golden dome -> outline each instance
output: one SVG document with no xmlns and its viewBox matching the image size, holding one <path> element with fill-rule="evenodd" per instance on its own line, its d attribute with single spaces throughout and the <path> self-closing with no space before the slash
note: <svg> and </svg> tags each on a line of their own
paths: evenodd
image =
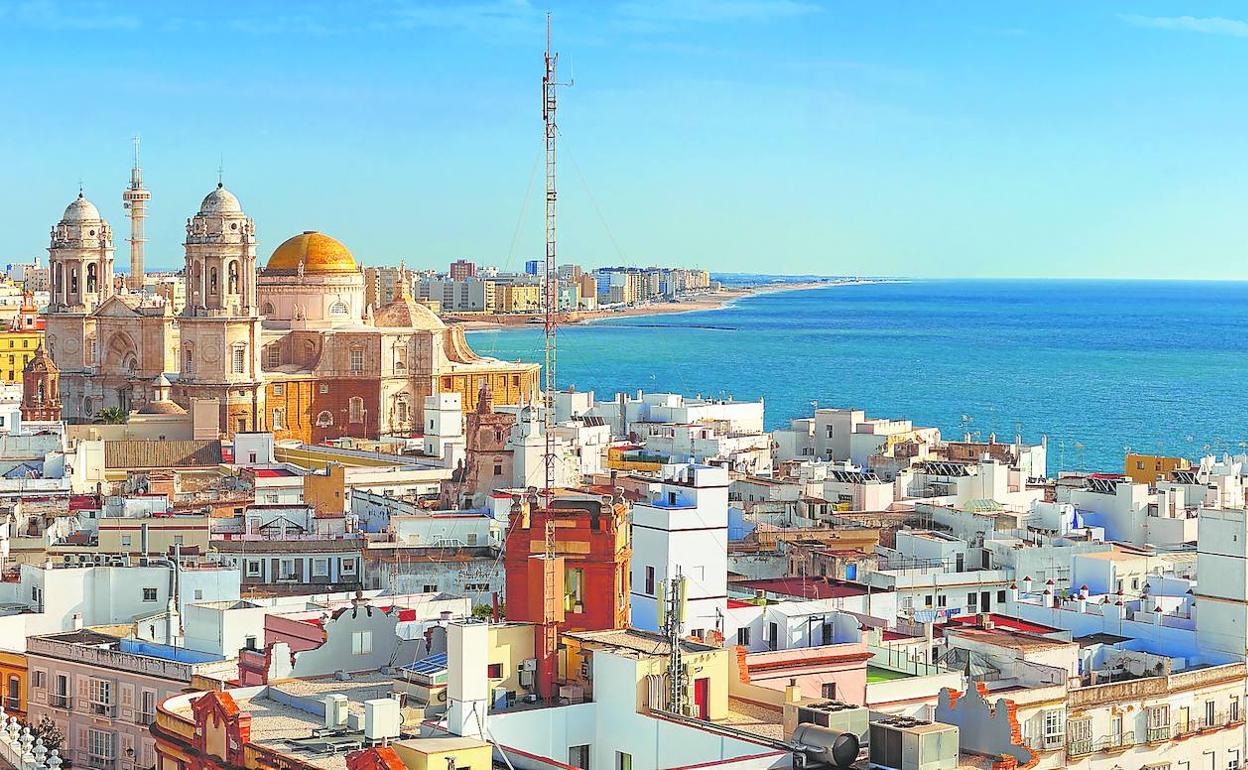
<svg viewBox="0 0 1248 770">
<path fill-rule="evenodd" d="M 342 243 L 331 237 L 317 231 L 307 231 L 290 238 L 276 248 L 268 261 L 265 272 L 291 274 L 298 273 L 301 262 L 305 273 L 329 273 L 358 272 L 359 269 L 351 253 Z"/>
</svg>

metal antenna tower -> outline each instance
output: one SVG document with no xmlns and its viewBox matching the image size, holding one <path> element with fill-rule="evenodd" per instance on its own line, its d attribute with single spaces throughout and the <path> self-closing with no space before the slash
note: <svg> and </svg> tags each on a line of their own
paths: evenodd
<svg viewBox="0 0 1248 770">
<path fill-rule="evenodd" d="M 545 355 L 543 413 L 545 474 L 542 501 L 545 509 L 544 534 L 542 660 L 549 665 L 557 655 L 559 611 L 555 570 L 557 556 L 554 514 L 552 508 L 555 480 L 556 449 L 555 445 L 556 339 L 558 304 L 558 279 L 556 259 L 556 139 L 557 135 L 556 112 L 556 68 L 558 55 L 551 50 L 551 17 L 547 13 L 547 40 L 542 95 L 542 111 L 545 133 L 546 184 L 545 231 L 546 246 L 542 287 L 544 318 Z M 543 672 L 547 682 L 547 698 L 554 698 L 553 671 Z"/>
<path fill-rule="evenodd" d="M 146 204 L 152 195 L 143 187 L 142 172 L 139 163 L 140 138 L 137 134 L 133 137 L 134 157 L 129 188 L 123 191 L 123 206 L 130 211 L 131 235 L 129 242 L 131 247 L 130 272 L 126 282 L 131 291 L 141 291 L 144 283 L 144 264 Z"/>
</svg>

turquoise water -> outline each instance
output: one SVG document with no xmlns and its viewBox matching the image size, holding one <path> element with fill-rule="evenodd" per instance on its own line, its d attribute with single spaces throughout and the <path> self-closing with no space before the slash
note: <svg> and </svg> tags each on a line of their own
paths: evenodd
<svg viewBox="0 0 1248 770">
<path fill-rule="evenodd" d="M 872 416 L 905 418 L 940 428 L 946 436 L 960 436 L 964 424 L 985 439 L 991 431 L 1007 441 L 1018 431 L 1031 442 L 1048 433 L 1050 468 L 1120 470 L 1124 449 L 1198 456 L 1208 451 L 1238 451 L 1248 439 L 1248 413 L 1241 404 L 1248 389 L 1248 283 L 1121 281 L 920 281 L 919 282 L 841 286 L 747 297 L 724 309 L 672 315 L 615 319 L 559 330 L 559 386 L 573 385 L 606 398 L 623 389 L 766 399 L 767 422 L 773 428 L 810 413 L 812 405 L 863 408 Z M 542 360 L 541 328 L 472 333 L 472 345 L 481 352 L 511 359 Z"/>
</svg>

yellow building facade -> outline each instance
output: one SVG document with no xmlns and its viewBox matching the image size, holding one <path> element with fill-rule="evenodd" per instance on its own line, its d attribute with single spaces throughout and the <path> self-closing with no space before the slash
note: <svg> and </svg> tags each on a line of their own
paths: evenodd
<svg viewBox="0 0 1248 770">
<path fill-rule="evenodd" d="M 1153 484 L 1161 480 L 1166 480 L 1172 471 L 1189 469 L 1192 465 L 1186 458 L 1170 456 L 1151 455 L 1127 453 L 1124 462 L 1124 474 L 1136 483 Z"/>
<path fill-rule="evenodd" d="M 28 362 L 33 358 L 36 350 L 43 344 L 44 334 L 41 330 L 10 330 L 0 331 L 0 377 L 6 383 L 21 383 L 23 370 Z"/>
<path fill-rule="evenodd" d="M 27 707 L 26 694 L 28 690 L 27 681 L 27 660 L 24 654 L 16 652 L 0 650 L 0 697 L 6 714 L 17 717 L 21 721 L 25 721 Z"/>
</svg>

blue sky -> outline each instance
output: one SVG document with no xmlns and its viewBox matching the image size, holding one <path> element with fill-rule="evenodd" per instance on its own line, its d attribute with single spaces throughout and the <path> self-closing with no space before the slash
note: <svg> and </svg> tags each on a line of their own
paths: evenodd
<svg viewBox="0 0 1248 770">
<path fill-rule="evenodd" d="M 1078 276 L 1248 278 L 1248 136 L 1242 74 L 1248 70 L 1248 6 L 1238 3 L 1118 2 L 818 2 L 810 0 L 604 0 L 551 3 L 562 70 L 577 82 L 561 94 L 561 260 L 586 264 L 669 263 L 732 271 L 937 276 Z M 0 263 L 44 253 L 48 230 L 82 183 L 122 239 L 127 231 L 120 202 L 135 131 L 140 132 L 151 203 L 149 265 L 178 266 L 183 223 L 214 183 L 223 157 L 226 181 L 255 219 L 265 254 L 292 233 L 316 228 L 342 239 L 364 263 L 440 267 L 459 256 L 512 268 L 541 253 L 539 85 L 545 6 L 519 0 L 199 3 L 0 0 L 0 154 L 5 160 L 0 196 Z"/>
</svg>

